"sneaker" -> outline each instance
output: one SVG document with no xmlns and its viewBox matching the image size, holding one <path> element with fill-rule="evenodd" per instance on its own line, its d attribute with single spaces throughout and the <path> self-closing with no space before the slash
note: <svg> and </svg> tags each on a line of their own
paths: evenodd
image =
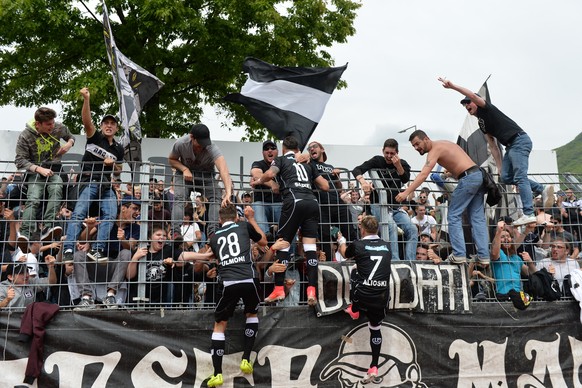
<svg viewBox="0 0 582 388">
<path fill-rule="evenodd" d="M 447 258 L 450 263 L 457 264 L 462 264 L 467 262 L 467 258 L 463 256 L 455 256 L 455 255 L 451 253 Z"/>
<path fill-rule="evenodd" d="M 376 366 L 369 368 L 367 374 L 361 381 L 362 384 L 367 384 L 371 382 L 376 382 L 378 377 L 378 370 Z"/>
<path fill-rule="evenodd" d="M 251 363 L 246 359 L 242 359 L 240 366 L 240 370 L 245 374 L 252 374 L 253 372 L 253 367 Z"/>
<path fill-rule="evenodd" d="M 92 260 L 99 263 L 103 263 L 107 262 L 109 258 L 106 256 L 102 250 L 91 250 L 91 251 L 87 253 L 87 257 L 88 257 Z"/>
<path fill-rule="evenodd" d="M 520 226 L 532 223 L 537 223 L 537 217 L 536 219 L 535 215 L 525 215 L 526 214 L 523 215 L 512 223 L 513 226 Z"/>
<path fill-rule="evenodd" d="M 89 298 L 83 297 L 74 309 L 75 310 L 77 311 L 82 310 L 87 310 L 94 309 L 95 305 L 94 301 L 90 296 Z"/>
<path fill-rule="evenodd" d="M 17 238 L 17 245 L 24 254 L 27 254 L 29 251 L 29 238 L 23 235 L 19 235 Z"/>
<path fill-rule="evenodd" d="M 116 297 L 112 295 L 108 295 L 107 297 L 102 300 L 103 304 L 108 308 L 111 309 L 115 309 L 119 308 L 119 305 L 117 303 Z"/>
<path fill-rule="evenodd" d="M 41 236 L 41 241 L 44 242 L 51 242 L 60 241 L 62 234 L 63 229 L 59 226 L 56 226 L 51 228 L 47 227 L 48 228 L 43 229 L 43 232 Z"/>
<path fill-rule="evenodd" d="M 223 379 L 222 374 L 218 374 L 210 377 L 207 383 L 207 386 L 210 387 L 215 387 L 223 385 Z"/>
<path fill-rule="evenodd" d="M 74 263 L 74 255 L 72 250 L 68 249 L 63 254 L 63 259 L 62 257 L 63 263 L 67 264 Z"/>
<path fill-rule="evenodd" d="M 286 296 L 285 293 L 284 286 L 275 286 L 273 291 L 264 301 L 267 303 L 272 303 L 284 300 Z"/>
<path fill-rule="evenodd" d="M 307 297 L 307 301 L 309 306 L 315 306 L 315 305 L 317 301 L 316 294 L 316 290 L 314 286 L 310 286 L 308 287 L 307 288 L 307 293 L 306 291 Z"/>
<path fill-rule="evenodd" d="M 343 311 L 350 315 L 350 317 L 354 320 L 355 320 L 359 319 L 360 315 L 360 313 L 358 312 L 353 312 L 352 310 L 352 306 L 351 304 Z"/>
<path fill-rule="evenodd" d="M 542 192 L 542 206 L 547 209 L 553 208 L 555 200 L 554 195 L 554 189 L 553 185 L 546 185 L 543 191 Z"/>
</svg>

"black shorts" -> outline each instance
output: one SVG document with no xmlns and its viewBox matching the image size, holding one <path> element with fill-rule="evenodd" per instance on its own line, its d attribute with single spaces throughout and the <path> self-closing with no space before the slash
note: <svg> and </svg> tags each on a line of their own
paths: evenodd
<svg viewBox="0 0 582 388">
<path fill-rule="evenodd" d="M 319 210 L 319 205 L 316 200 L 308 199 L 303 199 L 295 201 L 291 199 L 283 201 L 279 223 L 278 236 L 283 238 L 285 241 L 292 242 L 294 237 L 301 226 L 301 233 L 303 237 L 314 238 L 318 238 Z"/>
<path fill-rule="evenodd" d="M 372 326 L 379 326 L 385 318 L 388 299 L 385 295 L 371 298 L 361 295 L 357 292 L 351 292 L 352 310 L 354 312 L 360 311 L 364 312 Z"/>
<path fill-rule="evenodd" d="M 257 314 L 259 305 L 261 301 L 258 285 L 258 281 L 256 279 L 252 282 L 246 283 L 237 283 L 224 287 L 221 297 L 215 309 L 215 321 L 217 322 L 226 321 L 233 316 L 236 306 L 241 298 L 243 301 L 245 314 Z"/>
</svg>

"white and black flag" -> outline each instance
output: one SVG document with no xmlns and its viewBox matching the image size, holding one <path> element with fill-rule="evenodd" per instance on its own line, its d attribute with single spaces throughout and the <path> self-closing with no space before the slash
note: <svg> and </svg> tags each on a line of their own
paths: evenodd
<svg viewBox="0 0 582 388">
<path fill-rule="evenodd" d="M 120 142 L 125 149 L 129 145 L 130 141 L 140 142 L 142 137 L 141 128 L 138 117 L 146 103 L 156 92 L 162 88 L 164 84 L 156 77 L 132 61 L 117 49 L 111 30 L 107 8 L 105 2 L 103 2 L 103 9 L 104 13 L 103 18 L 104 36 L 108 57 L 115 86 L 119 101 L 119 113 L 122 127 L 124 131 L 120 138 Z"/>
<path fill-rule="evenodd" d="M 270 131 L 275 136 L 281 140 L 291 134 L 299 140 L 300 149 L 304 148 L 323 115 L 326 105 L 330 98 L 347 66 L 322 68 L 308 67 L 279 67 L 254 58 L 246 58 L 243 64 L 243 71 L 249 75 L 240 92 L 227 95 L 224 100 L 242 104 L 248 109 L 249 113 Z"/>
</svg>

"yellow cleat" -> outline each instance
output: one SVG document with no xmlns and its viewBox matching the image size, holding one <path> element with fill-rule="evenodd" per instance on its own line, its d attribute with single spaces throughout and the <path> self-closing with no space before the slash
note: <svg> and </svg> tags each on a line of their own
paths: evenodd
<svg viewBox="0 0 582 388">
<path fill-rule="evenodd" d="M 245 374 L 252 374 L 253 372 L 253 367 L 251 363 L 246 359 L 242 359 L 240 366 L 240 370 Z"/>
<path fill-rule="evenodd" d="M 219 374 L 211 376 L 207 383 L 207 386 L 210 387 L 215 387 L 223 385 L 223 379 L 222 374 Z"/>
</svg>

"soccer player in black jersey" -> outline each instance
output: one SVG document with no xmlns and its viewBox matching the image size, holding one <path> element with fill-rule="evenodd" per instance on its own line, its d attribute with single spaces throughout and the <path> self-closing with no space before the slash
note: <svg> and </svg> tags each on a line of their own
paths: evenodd
<svg viewBox="0 0 582 388">
<path fill-rule="evenodd" d="M 211 238 L 209 242 L 211 249 L 218 261 L 218 274 L 224 286 L 224 291 L 215 309 L 215 322 L 212 337 L 212 345 L 211 352 L 214 372 L 207 384 L 208 388 L 223 385 L 222 368 L 222 359 L 225 347 L 225 332 L 228 320 L 233 314 L 238 302 L 242 298 L 245 308 L 246 322 L 244 333 L 244 344 L 243 355 L 240 368 L 243 373 L 250 374 L 254 371 L 250 360 L 250 356 L 258 330 L 258 306 L 261 301 L 259 289 L 258 274 L 252 259 L 251 246 L 251 239 L 263 247 L 267 245 L 267 238 L 255 220 L 253 210 L 249 205 L 245 208 L 244 213 L 247 221 L 239 221 L 235 205 L 230 204 L 219 210 L 219 221 L 221 226 Z"/>
<path fill-rule="evenodd" d="M 295 154 L 299 152 L 298 140 L 294 136 L 289 136 L 284 139 L 282 147 L 283 155 L 274 159 L 270 168 L 257 179 L 251 181 L 251 186 L 255 187 L 276 178 L 283 201 L 282 208 L 277 235 L 291 244 L 297 232 L 301 226 L 302 240 L 306 258 L 308 280 L 307 297 L 308 305 L 313 306 L 316 302 L 316 292 L 318 264 L 316 249 L 316 239 L 318 234 L 319 212 L 319 205 L 312 188 L 315 183 L 320 190 L 329 191 L 329 185 L 326 179 L 322 176 L 310 164 L 296 163 Z M 275 287 L 272 293 L 266 298 L 264 302 L 273 302 L 285 299 L 284 283 L 285 273 L 275 273 Z M 288 264 L 289 256 L 289 248 L 277 251 L 277 259 L 280 263 Z"/>
<path fill-rule="evenodd" d="M 389 300 L 389 282 L 391 271 L 391 255 L 389 243 L 381 239 L 378 235 L 378 222 L 374 216 L 364 216 L 359 224 L 362 240 L 355 241 L 346 247 L 346 238 L 342 236 L 338 239 L 339 251 L 347 259 L 353 259 L 357 267 L 352 275 L 350 291 L 350 296 L 352 303 L 345 311 L 354 319 L 358 319 L 361 311 L 365 313 L 369 321 L 368 325 L 370 330 L 370 343 L 372 354 L 372 359 L 367 375 L 361 383 L 368 383 L 375 380 L 378 375 L 378 364 L 382 343 L 381 324 L 386 315 L 385 311 Z"/>
</svg>

